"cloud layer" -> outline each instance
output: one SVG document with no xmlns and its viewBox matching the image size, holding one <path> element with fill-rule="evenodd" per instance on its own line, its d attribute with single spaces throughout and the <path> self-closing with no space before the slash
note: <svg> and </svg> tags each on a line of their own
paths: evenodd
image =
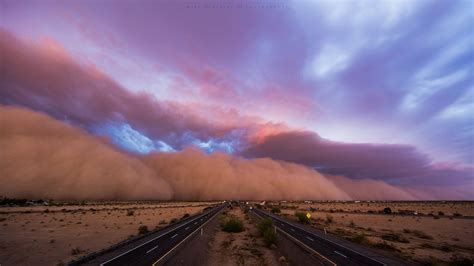
<svg viewBox="0 0 474 266">
<path fill-rule="evenodd" d="M 400 184 L 436 185 L 461 184 L 473 186 L 472 176 L 474 172 L 474 168 L 466 166 L 461 166 L 454 164 L 441 164 L 435 163 L 427 155 L 420 152 L 410 145 L 381 144 L 354 144 L 330 141 L 322 138 L 314 132 L 302 131 L 286 131 L 268 135 L 254 142 L 242 153 L 250 157 L 266 157 L 298 163 L 313 167 L 324 173 L 343 175 L 358 179 L 365 178 L 379 179 Z"/>
<path fill-rule="evenodd" d="M 266 199 L 330 199 L 347 200 L 356 198 L 363 199 L 416 199 L 417 197 L 403 189 L 378 181 L 365 180 L 357 181 L 342 177 L 329 178 L 309 168 L 296 164 L 268 159 L 244 159 L 221 153 L 206 154 L 196 149 L 188 149 L 174 153 L 158 153 L 147 155 L 132 155 L 117 150 L 103 139 L 92 136 L 82 130 L 53 119 L 43 114 L 21 108 L 8 106 L 0 106 L 0 122 L 4 129 L 0 133 L 0 146 L 2 150 L 0 157 L 1 183 L 0 194 L 11 197 L 17 197 L 71 199 L 169 199 L 192 200 L 241 199 L 257 200 Z"/>
</svg>

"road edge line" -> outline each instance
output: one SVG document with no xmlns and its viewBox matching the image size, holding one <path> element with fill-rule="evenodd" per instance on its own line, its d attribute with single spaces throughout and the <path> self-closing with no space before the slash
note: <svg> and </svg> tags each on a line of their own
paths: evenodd
<svg viewBox="0 0 474 266">
<path fill-rule="evenodd" d="M 194 235 L 196 232 L 197 231 L 203 227 L 209 222 L 218 214 L 222 211 L 220 210 L 215 214 L 207 221 L 191 233 L 185 238 L 176 245 L 170 250 L 161 257 L 156 261 L 152 264 L 152 266 L 156 266 L 156 264 L 166 257 L 168 255 L 173 251 L 185 241 L 190 237 Z"/>
<path fill-rule="evenodd" d="M 197 216 L 193 218 L 193 219 L 174 228 L 157 236 L 152 239 L 133 248 L 113 258 L 108 260 L 108 261 L 102 263 L 98 266 L 103 266 L 108 263 L 122 256 L 147 244 L 169 233 L 174 231 L 179 228 L 190 223 L 195 220 L 204 215 L 204 213 L 202 213 Z"/>
<path fill-rule="evenodd" d="M 335 266 L 337 266 L 337 264 L 332 261 L 328 258 L 324 256 L 315 250 L 305 244 L 289 234 L 280 228 L 276 226 L 277 230 L 278 230 L 283 233 L 288 237 L 292 239 L 292 240 L 297 242 L 305 248 L 315 253 L 316 254 L 320 257 L 326 260 L 330 263 Z M 264 218 L 258 214 L 255 211 L 254 213 L 262 219 Z"/>
</svg>

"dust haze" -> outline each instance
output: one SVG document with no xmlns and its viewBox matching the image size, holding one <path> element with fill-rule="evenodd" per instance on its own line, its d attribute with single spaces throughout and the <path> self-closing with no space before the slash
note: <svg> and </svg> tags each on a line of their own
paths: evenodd
<svg viewBox="0 0 474 266">
<path fill-rule="evenodd" d="M 1 139 L 0 162 L 1 181 L 0 194 L 9 197 L 47 198 L 62 199 L 150 199 L 165 200 L 169 199 L 186 200 L 247 199 L 251 200 L 276 199 L 298 200 L 305 199 L 329 199 L 348 200 L 357 198 L 376 199 L 416 199 L 413 193 L 381 181 L 365 180 L 353 180 L 343 177 L 331 177 L 325 176 L 312 169 L 302 165 L 265 158 L 257 159 L 245 159 L 222 153 L 213 153 L 209 155 L 195 148 L 188 148 L 182 151 L 173 153 L 154 153 L 147 155 L 130 154 L 116 148 L 106 139 L 90 135 L 84 130 L 54 119 L 44 114 L 24 108 L 0 105 Z"/>
</svg>

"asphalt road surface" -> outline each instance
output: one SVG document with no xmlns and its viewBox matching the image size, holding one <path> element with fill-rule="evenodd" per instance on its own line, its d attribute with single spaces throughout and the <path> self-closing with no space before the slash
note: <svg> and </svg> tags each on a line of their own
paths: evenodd
<svg viewBox="0 0 474 266">
<path fill-rule="evenodd" d="M 319 235 L 313 233 L 303 227 L 288 221 L 278 216 L 262 210 L 253 208 L 251 211 L 262 217 L 268 217 L 274 220 L 276 228 L 285 234 L 295 241 L 314 252 L 321 257 L 321 262 L 327 265 L 372 265 L 376 266 L 381 265 L 386 265 L 385 263 L 381 262 L 375 258 L 363 254 L 339 243 L 334 242 Z"/>
<path fill-rule="evenodd" d="M 192 217 L 175 225 L 171 230 L 162 230 L 165 232 L 156 232 L 157 235 L 146 242 L 141 244 L 131 244 L 128 249 L 116 256 L 105 261 L 100 261 L 98 264 L 106 266 L 123 265 L 138 265 L 136 266 L 144 265 L 148 266 L 153 265 L 159 265 L 164 259 L 169 254 L 194 233 L 198 233 L 202 226 L 209 221 L 224 208 L 228 204 L 221 204 L 211 209 L 206 211 L 198 216 Z"/>
</svg>

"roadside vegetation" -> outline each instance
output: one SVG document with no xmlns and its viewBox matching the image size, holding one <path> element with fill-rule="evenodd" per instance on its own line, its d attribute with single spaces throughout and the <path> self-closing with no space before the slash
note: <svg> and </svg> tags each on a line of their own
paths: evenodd
<svg viewBox="0 0 474 266">
<path fill-rule="evenodd" d="M 240 219 L 233 215 L 226 214 L 222 214 L 224 215 L 221 215 L 221 227 L 223 231 L 231 233 L 238 233 L 244 231 L 244 227 L 243 223 Z"/>
<path fill-rule="evenodd" d="M 269 247 L 273 245 L 276 245 L 277 241 L 277 235 L 274 223 L 272 219 L 268 218 L 263 218 L 265 219 L 260 220 L 256 226 L 258 231 L 259 231 L 260 236 L 263 237 L 264 243 L 265 243 L 267 247 Z"/>
<path fill-rule="evenodd" d="M 311 223 L 310 222 L 310 218 L 308 218 L 304 212 L 301 212 L 297 211 L 296 210 L 295 215 L 300 223 L 307 224 Z"/>
</svg>

